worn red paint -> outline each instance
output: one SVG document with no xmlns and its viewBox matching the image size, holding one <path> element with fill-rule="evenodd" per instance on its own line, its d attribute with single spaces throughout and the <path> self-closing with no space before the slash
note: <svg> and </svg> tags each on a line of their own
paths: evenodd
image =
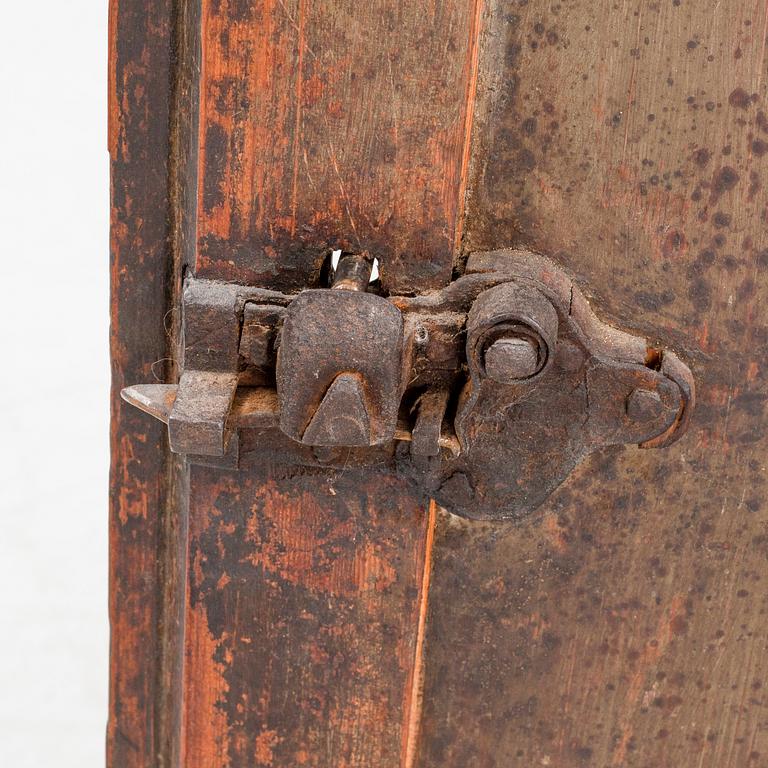
<svg viewBox="0 0 768 768">
<path fill-rule="evenodd" d="M 120 400 L 119 391 L 129 382 L 147 379 L 152 362 L 166 357 L 165 314 L 168 225 L 167 159 L 169 150 L 168 117 L 170 94 L 170 1 L 111 0 L 110 7 L 109 118 L 108 140 L 112 178 L 111 257 L 111 333 L 112 377 L 110 503 L 110 612 L 111 635 L 110 710 L 107 741 L 107 764 L 113 768 L 147 768 L 154 763 L 172 714 L 164 697 L 167 688 L 158 659 L 162 657 L 161 610 L 158 553 L 162 551 L 165 501 L 165 444 L 162 426 L 139 417 Z"/>
<path fill-rule="evenodd" d="M 482 2 L 451 2 L 441 5 L 385 4 L 371 7 L 347 0 L 322 8 L 300 0 L 224 5 L 204 0 L 201 21 L 202 65 L 195 86 L 200 103 L 197 139 L 199 150 L 196 268 L 201 275 L 272 285 L 306 284 L 314 281 L 329 247 L 371 251 L 383 262 L 382 279 L 390 290 L 440 286 L 449 280 L 460 234 L 477 68 L 477 48 Z"/>
</svg>

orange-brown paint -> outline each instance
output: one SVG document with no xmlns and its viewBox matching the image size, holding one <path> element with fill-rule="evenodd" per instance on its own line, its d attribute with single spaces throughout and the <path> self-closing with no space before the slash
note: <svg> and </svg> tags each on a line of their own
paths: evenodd
<svg viewBox="0 0 768 768">
<path fill-rule="evenodd" d="M 433 551 L 437 511 L 437 505 L 433 500 L 429 507 L 426 540 L 422 565 L 423 573 L 419 596 L 418 624 L 413 663 L 408 665 L 408 674 L 405 687 L 404 716 L 402 731 L 403 750 L 401 764 L 403 768 L 413 768 L 417 753 L 419 729 L 421 717 L 425 655 L 425 640 L 429 599 L 429 588 L 431 576 Z"/>
<path fill-rule="evenodd" d="M 190 524 L 184 642 L 184 689 L 182 747 L 185 768 L 210 768 L 215 755 L 221 765 L 375 766 L 400 768 L 409 734 L 414 735 L 418 720 L 418 693 L 435 511 L 427 513 L 402 482 L 384 475 L 369 481 L 357 474 L 279 477 L 258 464 L 248 464 L 238 473 L 194 467 L 190 479 Z"/>
<path fill-rule="evenodd" d="M 247 7 L 203 1 L 201 20 L 201 67 L 194 86 L 200 106 L 195 138 L 199 156 L 195 263 L 199 274 L 272 284 L 281 277 L 281 254 L 292 253 L 294 278 L 313 279 L 328 247 L 367 248 L 384 261 L 383 280 L 393 291 L 411 276 L 426 287 L 447 283 L 460 235 L 477 73 L 478 41 L 482 2 L 451 2 L 426 9 L 412 5 L 373 7 L 346 0 L 325 8 L 299 0 L 266 1 Z"/>
<path fill-rule="evenodd" d="M 226 662 L 219 657 L 220 644 L 210 635 L 204 606 L 200 605 L 187 611 L 184 642 L 183 709 L 182 725 L 180 737 L 181 749 L 181 765 L 199 768 L 227 768 L 230 764 L 228 755 L 229 739 L 223 703 L 228 687 L 223 675 Z"/>
<path fill-rule="evenodd" d="M 269 480 L 256 494 L 262 504 L 247 511 L 245 540 L 254 547 L 248 561 L 265 569 L 266 575 L 332 595 L 360 595 L 372 590 L 384 592 L 391 586 L 397 575 L 381 544 L 374 540 L 366 541 L 359 547 L 349 549 L 346 544 L 356 531 L 352 517 L 360 512 L 354 499 L 348 507 L 349 516 L 345 522 L 329 521 L 327 513 L 313 495 L 306 492 L 293 497 L 290 504 L 285 504 L 285 496 L 274 481 Z"/>
</svg>

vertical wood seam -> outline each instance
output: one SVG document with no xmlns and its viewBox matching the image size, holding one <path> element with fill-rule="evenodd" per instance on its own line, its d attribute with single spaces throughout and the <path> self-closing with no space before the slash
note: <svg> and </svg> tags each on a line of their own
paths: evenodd
<svg viewBox="0 0 768 768">
<path fill-rule="evenodd" d="M 434 543 L 436 522 L 436 503 L 431 499 L 429 507 L 425 545 L 424 564 L 419 597 L 419 610 L 416 642 L 408 697 L 406 702 L 403 729 L 403 747 L 401 764 L 403 768 L 413 768 L 416 756 L 422 708 L 424 672 L 425 639 Z"/>
<path fill-rule="evenodd" d="M 469 74 L 467 79 L 466 106 L 464 122 L 463 148 L 462 153 L 457 205 L 458 205 L 454 237 L 454 268 L 456 264 L 456 258 L 460 252 L 463 235 L 466 197 L 467 191 L 476 98 L 478 81 L 481 19 L 484 4 L 483 0 L 474 0 L 472 20 L 470 31 L 470 47 L 468 59 Z"/>
<path fill-rule="evenodd" d="M 293 145 L 293 165 L 291 215 L 291 236 L 295 236 L 297 221 L 299 160 L 299 153 L 301 145 L 303 85 L 304 45 L 304 27 L 305 17 L 303 0 L 299 0 L 298 8 L 297 43 L 298 50 L 297 54 L 296 111 Z"/>
</svg>

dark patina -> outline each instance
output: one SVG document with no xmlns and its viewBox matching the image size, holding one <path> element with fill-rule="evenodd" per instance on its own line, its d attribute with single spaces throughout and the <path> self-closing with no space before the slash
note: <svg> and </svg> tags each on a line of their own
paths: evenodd
<svg viewBox="0 0 768 768">
<path fill-rule="evenodd" d="M 443 289 L 416 296 L 382 296 L 367 290 L 371 263 L 369 254 L 345 254 L 328 286 L 290 295 L 247 286 L 189 278 L 184 291 L 184 365 L 179 384 L 129 387 L 123 397 L 168 423 L 171 449 L 201 463 L 236 467 L 246 454 L 271 453 L 291 464 L 337 467 L 354 465 L 399 471 L 455 515 L 480 519 L 514 519 L 534 511 L 586 455 L 604 446 L 633 443 L 643 447 L 664 447 L 685 431 L 695 398 L 691 372 L 674 353 L 651 346 L 643 339 L 601 323 L 571 279 L 549 259 L 522 250 L 504 250 L 471 255 L 464 274 Z"/>
</svg>

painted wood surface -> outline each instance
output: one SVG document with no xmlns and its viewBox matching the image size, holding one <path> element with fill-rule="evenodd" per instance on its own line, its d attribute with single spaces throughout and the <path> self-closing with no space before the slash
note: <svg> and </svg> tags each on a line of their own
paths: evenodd
<svg viewBox="0 0 768 768">
<path fill-rule="evenodd" d="M 199 31 L 200 64 L 196 83 L 200 115 L 196 147 L 199 165 L 194 264 L 198 275 L 246 281 L 267 286 L 302 288 L 316 280 L 329 248 L 368 249 L 383 261 L 382 279 L 387 288 L 400 292 L 441 286 L 450 280 L 455 243 L 459 240 L 476 59 L 477 19 L 481 0 L 451 0 L 441 3 L 339 0 L 311 3 L 301 0 L 265 0 L 257 2 L 203 0 Z"/>
<path fill-rule="evenodd" d="M 370 248 L 380 260 L 383 285 L 409 291 L 447 283 L 451 275 L 464 200 L 478 28 L 476 5 L 452 2 L 438 6 L 397 3 L 221 3 L 204 0 L 199 9 L 184 7 L 180 15 L 174 165 L 177 247 L 196 274 L 291 290 L 316 285 L 330 247 Z M 263 454 L 254 454 L 237 473 L 194 468 L 182 493 L 189 525 L 181 729 L 174 749 L 185 768 L 231 766 L 338 766 L 342 768 L 411 766 L 415 757 L 426 593 L 434 521 L 419 496 L 396 477 L 368 477 L 353 470 L 314 472 L 289 464 L 263 466 Z"/>
<path fill-rule="evenodd" d="M 752 0 L 588 3 L 568 0 L 558 3 L 492 2 L 484 19 L 466 237 L 467 247 L 490 248 L 520 243 L 552 256 L 576 276 L 605 320 L 669 342 L 695 368 L 700 400 L 689 435 L 669 451 L 614 450 L 592 457 L 528 524 L 490 527 L 443 519 L 436 538 L 420 760 L 420 766 L 603 768 L 745 768 L 768 764 L 765 687 L 768 632 L 766 454 L 768 247 L 765 181 L 768 177 L 767 6 Z"/>
<path fill-rule="evenodd" d="M 164 0 L 112 0 L 110 7 L 109 129 L 112 186 L 111 259 L 112 458 L 110 480 L 110 608 L 111 637 L 110 708 L 106 757 L 111 768 L 146 768 L 154 765 L 163 739 L 167 711 L 161 677 L 164 640 L 163 619 L 164 578 L 160 567 L 166 540 L 166 457 L 163 425 L 147 419 L 119 399 L 120 388 L 136 381 L 150 381 L 165 374 L 163 361 L 168 355 L 164 320 L 167 308 L 169 252 L 169 210 L 167 180 L 169 149 L 171 2 Z"/>
<path fill-rule="evenodd" d="M 259 460 L 235 473 L 194 467 L 191 475 L 189 567 L 185 633 L 184 711 L 181 764 L 188 768 L 219 768 L 223 766 L 402 767 L 413 750 L 411 724 L 418 712 L 417 683 L 421 614 L 424 609 L 434 519 L 401 480 L 374 478 L 353 470 L 331 473 L 288 472 Z"/>
</svg>

